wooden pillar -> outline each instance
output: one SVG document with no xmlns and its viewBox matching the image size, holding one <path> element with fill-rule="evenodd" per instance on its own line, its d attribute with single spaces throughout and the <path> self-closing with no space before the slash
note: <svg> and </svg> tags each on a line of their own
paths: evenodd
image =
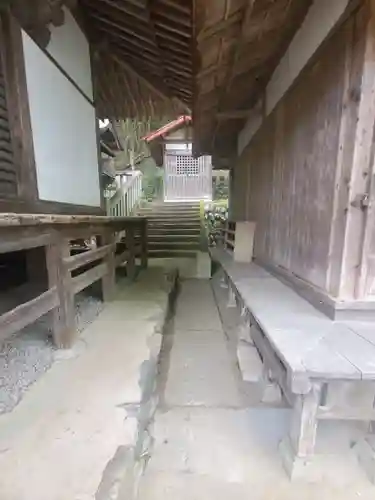
<svg viewBox="0 0 375 500">
<path fill-rule="evenodd" d="M 71 274 L 64 263 L 64 259 L 70 256 L 69 240 L 61 240 L 60 238 L 55 240 L 46 247 L 46 254 L 49 288 L 56 287 L 58 296 L 59 304 L 53 311 L 53 337 L 55 344 L 58 348 L 68 348 L 72 346 L 76 335 L 75 308 Z"/>
<path fill-rule="evenodd" d="M 230 308 L 237 307 L 236 298 L 236 296 L 230 284 L 229 283 L 228 292 L 228 298 L 227 307 Z"/>
<path fill-rule="evenodd" d="M 346 78 L 344 91 L 336 177 L 336 189 L 334 201 L 334 212 L 331 233 L 329 269 L 327 275 L 327 288 L 333 296 L 343 300 L 363 300 L 365 296 L 364 284 L 366 271 L 367 254 L 366 243 L 366 228 L 368 219 L 369 197 L 374 171 L 374 150 L 373 146 L 375 126 L 375 0 L 368 0 L 358 16 L 353 21 L 353 31 L 348 30 L 346 45 Z"/>
<path fill-rule="evenodd" d="M 250 263 L 253 259 L 253 251 L 255 231 L 256 226 L 255 222 L 236 222 L 235 238 L 234 257 L 234 261 L 239 262 Z"/>
<path fill-rule="evenodd" d="M 297 395 L 295 400 L 291 422 L 288 436 L 280 443 L 280 450 L 282 457 L 284 466 L 287 472 L 292 478 L 303 475 L 306 467 L 314 455 L 317 429 L 317 414 L 320 403 L 321 395 L 321 386 L 318 384 L 313 384 L 310 392 L 305 395 Z"/>
<path fill-rule="evenodd" d="M 113 300 L 116 290 L 116 275 L 115 252 L 116 248 L 115 239 L 115 235 L 112 229 L 108 229 L 103 236 L 102 241 L 103 245 L 111 245 L 111 249 L 110 249 L 105 257 L 104 256 L 103 262 L 107 264 L 108 270 L 107 274 L 102 278 L 102 287 L 103 299 L 105 302 Z"/>
<path fill-rule="evenodd" d="M 141 266 L 144 270 L 148 267 L 148 221 L 146 220 L 142 223 L 141 228 Z"/>
<path fill-rule="evenodd" d="M 135 280 L 136 271 L 136 267 L 135 252 L 136 248 L 135 241 L 135 234 L 133 225 L 129 225 L 126 230 L 126 234 L 125 238 L 127 250 L 128 250 L 127 271 L 128 276 L 131 280 Z"/>
</svg>

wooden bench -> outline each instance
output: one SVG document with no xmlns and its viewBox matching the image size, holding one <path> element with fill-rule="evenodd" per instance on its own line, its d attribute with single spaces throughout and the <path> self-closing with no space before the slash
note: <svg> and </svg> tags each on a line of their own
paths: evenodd
<svg viewBox="0 0 375 500">
<path fill-rule="evenodd" d="M 250 335 L 261 357 L 267 371 L 279 385 L 286 399 L 293 408 L 289 433 L 279 446 L 285 468 L 292 478 L 307 472 L 307 468 L 314 454 L 317 427 L 319 420 L 333 419 L 356 420 L 375 423 L 375 325 L 371 323 L 333 322 L 287 286 L 254 263 L 248 264 L 236 263 L 227 251 L 215 247 L 211 252 L 211 258 L 222 266 L 229 289 L 229 305 L 238 304 L 250 330 Z M 364 440 L 356 445 L 359 459 L 372 481 L 375 481 L 375 435 L 369 434 Z"/>
</svg>

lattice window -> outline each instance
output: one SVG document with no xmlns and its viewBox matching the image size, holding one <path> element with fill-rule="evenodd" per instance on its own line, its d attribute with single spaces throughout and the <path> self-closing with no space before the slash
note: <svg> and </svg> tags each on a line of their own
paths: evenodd
<svg viewBox="0 0 375 500">
<path fill-rule="evenodd" d="M 179 155 L 176 159 L 176 169 L 177 175 L 199 175 L 199 159 L 195 159 L 194 157 L 187 155 Z"/>
<path fill-rule="evenodd" d="M 17 174 L 13 151 L 9 119 L 9 112 L 7 100 L 4 66 L 4 60 L 0 51 L 0 197 L 13 197 L 17 195 Z M 1 28 L 1 17 L 0 19 L 0 30 Z"/>
</svg>

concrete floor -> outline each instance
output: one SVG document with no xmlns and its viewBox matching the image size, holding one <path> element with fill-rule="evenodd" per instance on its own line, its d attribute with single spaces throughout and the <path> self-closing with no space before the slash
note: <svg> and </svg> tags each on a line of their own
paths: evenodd
<svg viewBox="0 0 375 500">
<path fill-rule="evenodd" d="M 59 352 L 58 360 L 47 373 L 32 386 L 17 407 L 11 413 L 0 415 L 0 500 L 79 500 L 110 499 L 115 489 L 113 483 L 123 475 L 127 450 L 135 446 L 137 438 L 137 419 L 131 417 L 128 408 L 138 408 L 142 399 L 141 366 L 149 359 L 151 341 L 166 311 L 168 300 L 168 290 L 163 269 L 152 269 L 141 274 L 137 282 L 132 285 L 122 281 L 115 299 L 83 333 L 72 350 Z M 113 472 L 114 457 L 118 472 Z"/>
<path fill-rule="evenodd" d="M 0 500 L 193 500 L 218 500 L 232 498 L 247 500 L 374 500 L 375 490 L 358 465 L 352 446 L 365 432 L 361 425 L 331 422 L 319 426 L 316 464 L 310 481 L 290 482 L 282 468 L 277 447 L 289 424 L 290 410 L 282 404 L 262 404 L 257 384 L 243 384 L 237 363 L 235 330 L 238 324 L 238 314 L 235 308 L 227 309 L 225 303 L 226 291 L 220 287 L 218 279 L 204 280 L 188 279 L 182 282 L 174 319 L 163 334 L 157 383 L 150 383 L 150 399 L 145 399 L 145 363 L 159 355 L 160 330 L 167 310 L 170 285 L 158 262 L 152 264 L 148 272 L 142 273 L 134 284 L 121 283 L 116 298 L 84 332 L 72 351 L 61 352 L 57 361 L 48 372 L 33 385 L 20 403 L 11 413 L 0 416 Z M 137 472 L 138 489 L 128 485 L 129 451 L 136 449 L 143 461 Z M 188 275 L 193 274 L 193 263 L 186 262 L 179 267 Z M 146 437 L 140 441 L 140 422 Z M 170 270 L 174 267 L 173 261 L 165 263 Z"/>
<path fill-rule="evenodd" d="M 184 282 L 178 299 L 174 324 L 164 337 L 159 377 L 160 404 L 154 423 L 155 448 L 139 487 L 138 500 L 250 499 L 255 500 L 333 500 L 337 498 L 347 500 L 375 498 L 375 488 L 370 484 L 358 464 L 352 449 L 353 444 L 363 435 L 364 429 L 361 425 L 332 422 L 326 422 L 319 428 L 316 460 L 310 481 L 290 482 L 283 469 L 277 448 L 289 425 L 290 410 L 282 405 L 262 405 L 257 398 L 251 398 L 241 383 L 233 346 L 233 334 L 236 324 L 236 309 L 223 309 L 223 293 L 217 280 L 210 281 L 188 280 Z M 216 302 L 210 284 L 215 286 Z M 254 385 L 249 392 L 257 391 Z"/>
</svg>

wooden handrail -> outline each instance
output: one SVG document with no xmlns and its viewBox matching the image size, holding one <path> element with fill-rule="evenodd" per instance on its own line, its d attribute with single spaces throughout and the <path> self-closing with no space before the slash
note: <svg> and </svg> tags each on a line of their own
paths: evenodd
<svg viewBox="0 0 375 500">
<path fill-rule="evenodd" d="M 235 246 L 235 242 L 236 230 L 230 229 L 229 230 L 229 225 L 232 224 L 237 224 L 233 221 L 228 220 L 225 226 L 221 230 L 222 235 L 221 239 L 223 245 L 226 250 L 232 253 L 234 250 Z"/>
<path fill-rule="evenodd" d="M 122 183 L 112 198 L 108 199 L 108 209 L 109 215 L 116 216 L 126 216 L 130 215 L 138 204 L 142 194 L 142 180 L 143 174 L 139 171 L 137 175 L 133 176 L 129 182 Z"/>
<path fill-rule="evenodd" d="M 46 214 L 42 215 L 26 214 L 0 214 L 0 249 L 0 253 L 23 250 L 40 247 L 45 249 L 48 278 L 48 290 L 28 302 L 18 305 L 13 309 L 0 316 L 0 336 L 1 340 L 38 319 L 49 311 L 53 310 L 53 335 L 55 343 L 58 347 L 70 347 L 75 338 L 75 318 L 74 295 L 97 281 L 101 280 L 104 301 L 111 300 L 115 289 L 115 271 L 118 266 L 126 263 L 127 274 L 131 280 L 136 274 L 136 258 L 140 258 L 142 267 L 147 267 L 147 218 L 142 217 L 57 216 Z M 97 247 L 76 255 L 71 255 L 71 241 L 75 239 L 86 239 L 93 236 L 97 237 Z M 116 256 L 116 235 L 125 233 L 125 240 L 120 241 L 126 250 Z M 136 243 L 135 232 L 140 233 L 140 238 Z"/>
</svg>

